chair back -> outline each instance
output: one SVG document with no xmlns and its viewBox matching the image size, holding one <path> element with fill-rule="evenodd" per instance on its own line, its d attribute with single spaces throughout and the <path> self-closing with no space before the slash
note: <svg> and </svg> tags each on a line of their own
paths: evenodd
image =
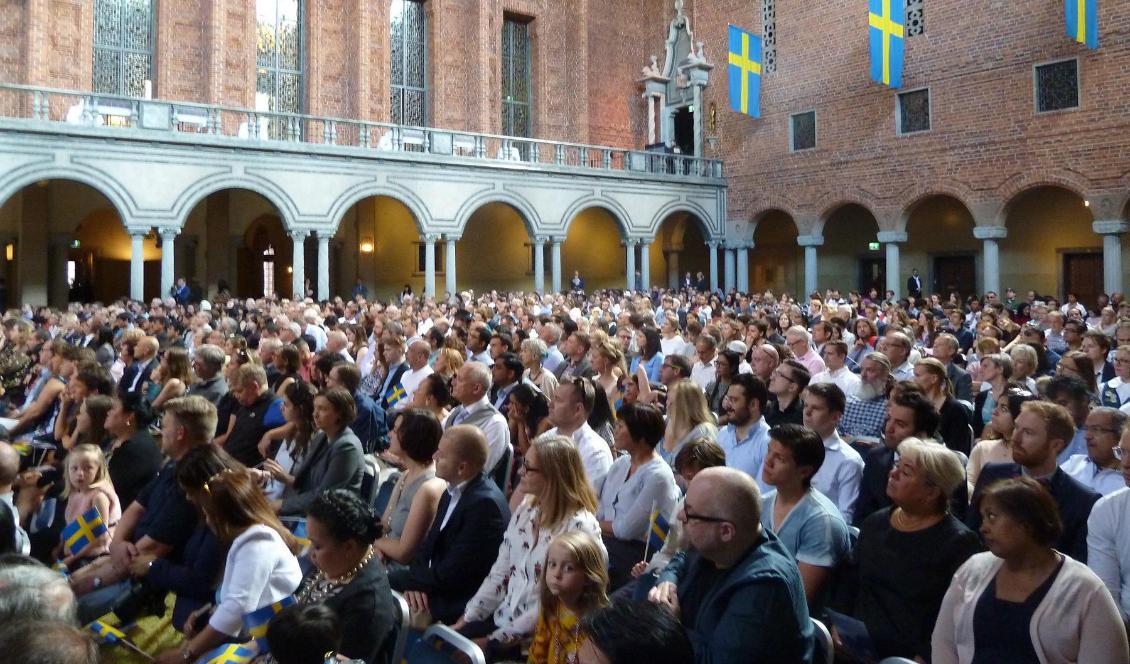
<svg viewBox="0 0 1130 664">
<path fill-rule="evenodd" d="M 380 474 L 380 468 L 374 455 L 366 453 L 363 457 L 363 473 L 360 491 L 361 498 L 368 504 L 372 504 L 376 496 L 378 488 L 378 481 Z"/>
<path fill-rule="evenodd" d="M 512 466 L 514 458 L 513 446 L 508 444 L 503 456 L 492 470 L 490 471 L 489 476 L 506 496 L 509 496 L 509 479 L 511 476 Z"/>
<path fill-rule="evenodd" d="M 395 607 L 397 614 L 395 649 L 390 660 L 391 664 L 401 664 L 404 660 L 408 637 L 410 629 L 410 610 L 406 599 L 400 592 L 392 591 Z"/>
<path fill-rule="evenodd" d="M 814 628 L 817 644 L 818 651 L 814 661 L 821 662 L 825 664 L 834 664 L 834 656 L 835 652 L 831 634 L 828 628 L 820 621 L 814 618 L 810 618 Z"/>
<path fill-rule="evenodd" d="M 913 660 L 902 657 L 888 657 L 881 660 L 878 664 L 916 664 Z"/>
<path fill-rule="evenodd" d="M 373 499 L 372 505 L 379 518 L 384 514 L 390 500 L 397 481 L 400 477 L 399 473 L 392 473 L 380 486 Z"/>
<path fill-rule="evenodd" d="M 408 654 L 406 660 L 407 664 L 486 664 L 485 657 L 481 649 L 470 640 L 446 626 L 437 624 L 429 627 Z"/>
</svg>

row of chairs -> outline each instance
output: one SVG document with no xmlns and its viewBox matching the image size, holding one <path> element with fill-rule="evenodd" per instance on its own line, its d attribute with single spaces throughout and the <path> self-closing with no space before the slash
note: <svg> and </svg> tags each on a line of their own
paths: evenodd
<svg viewBox="0 0 1130 664">
<path fill-rule="evenodd" d="M 816 661 L 825 664 L 834 664 L 835 653 L 833 640 L 829 629 L 820 621 L 811 617 L 811 621 L 815 630 L 818 644 L 818 651 L 816 654 Z M 881 660 L 878 664 L 915 664 L 913 660 L 901 657 L 888 657 Z"/>
<path fill-rule="evenodd" d="M 409 606 L 404 596 L 397 592 L 392 591 L 398 613 L 396 641 L 392 659 L 393 664 L 486 664 L 485 657 L 481 649 L 470 640 L 444 625 L 431 625 L 409 649 L 410 621 Z"/>
</svg>

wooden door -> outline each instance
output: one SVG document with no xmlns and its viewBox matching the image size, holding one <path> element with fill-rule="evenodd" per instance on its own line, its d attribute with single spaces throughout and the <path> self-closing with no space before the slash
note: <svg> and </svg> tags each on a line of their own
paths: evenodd
<svg viewBox="0 0 1130 664">
<path fill-rule="evenodd" d="M 973 255 L 966 255 L 962 256 L 935 256 L 933 262 L 933 276 L 931 288 L 931 293 L 937 293 L 944 302 L 951 292 L 956 292 L 963 297 L 976 292 L 976 277 L 975 260 Z"/>
<path fill-rule="evenodd" d="M 1103 256 L 1101 252 L 1072 252 L 1063 254 L 1063 291 L 1060 295 L 1062 300 L 1066 302 L 1066 293 L 1071 292 L 1076 294 L 1079 300 L 1089 309 L 1094 309 L 1097 303 L 1097 296 L 1103 292 Z"/>
<path fill-rule="evenodd" d="M 885 294 L 886 288 L 886 263 L 885 258 L 879 257 L 866 257 L 860 259 L 859 268 L 859 286 L 860 292 L 866 294 L 871 288 L 875 288 L 880 294 Z"/>
</svg>

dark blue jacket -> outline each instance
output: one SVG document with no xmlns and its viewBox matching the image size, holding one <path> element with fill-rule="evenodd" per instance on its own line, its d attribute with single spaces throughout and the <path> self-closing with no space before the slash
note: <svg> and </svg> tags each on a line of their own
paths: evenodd
<svg viewBox="0 0 1130 664">
<path fill-rule="evenodd" d="M 359 390 L 353 394 L 356 406 L 356 418 L 350 427 L 358 438 L 365 453 L 386 449 L 388 445 L 388 429 L 385 411 L 379 404 L 366 394 Z"/>
</svg>

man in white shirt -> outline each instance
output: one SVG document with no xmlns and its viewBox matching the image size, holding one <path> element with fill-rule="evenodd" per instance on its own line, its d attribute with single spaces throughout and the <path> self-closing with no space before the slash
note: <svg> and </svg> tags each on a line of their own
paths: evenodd
<svg viewBox="0 0 1130 664">
<path fill-rule="evenodd" d="M 823 358 L 826 366 L 825 370 L 814 375 L 809 384 L 833 383 L 838 386 L 844 394 L 854 394 L 861 382 L 859 376 L 846 368 L 845 364 L 848 351 L 848 347 L 846 343 L 840 340 L 830 340 L 824 343 Z"/>
<path fill-rule="evenodd" d="M 488 458 L 484 468 L 488 474 L 492 473 L 510 445 L 510 431 L 506 420 L 489 401 L 488 397 L 492 381 L 490 368 L 479 362 L 467 362 L 456 372 L 452 385 L 452 396 L 461 404 L 450 413 L 444 424 L 445 430 L 453 426 L 464 424 L 477 427 L 484 435 L 488 442 Z"/>
<path fill-rule="evenodd" d="M 1121 470 L 1126 486 L 1101 498 L 1093 507 L 1087 522 L 1087 564 L 1104 582 L 1119 607 L 1124 621 L 1130 621 L 1130 487 L 1130 440 L 1130 430 L 1122 435 L 1120 445 L 1115 449 L 1121 463 Z"/>
<path fill-rule="evenodd" d="M 325 349 L 327 353 L 338 355 L 343 361 L 353 363 L 354 359 L 348 350 L 348 339 L 344 332 L 337 330 L 331 330 L 327 335 L 327 340 Z"/>
<path fill-rule="evenodd" d="M 1102 495 L 1107 495 L 1122 488 L 1124 484 L 1120 461 L 1115 457 L 1115 452 L 1128 419 L 1127 415 L 1116 408 L 1106 407 L 1099 407 L 1090 411 L 1085 420 L 1084 431 L 1087 453 L 1073 455 L 1061 465 L 1062 470 L 1076 480 Z"/>
<path fill-rule="evenodd" d="M 707 334 L 701 334 L 695 342 L 697 357 L 691 371 L 691 379 L 705 391 L 709 385 L 717 379 L 715 368 L 716 353 L 718 342 L 714 336 Z"/>
<path fill-rule="evenodd" d="M 327 332 L 318 324 L 318 313 L 316 309 L 312 308 L 307 308 L 303 314 L 302 335 L 309 336 L 315 340 L 315 351 L 320 352 L 325 349 L 327 340 Z"/>
<path fill-rule="evenodd" d="M 548 430 L 545 435 L 560 435 L 570 437 L 575 441 L 588 477 L 590 485 L 597 491 L 613 462 L 610 446 L 588 425 L 587 420 L 595 402 L 595 391 L 592 383 L 589 379 L 577 378 L 559 384 L 552 397 L 549 417 L 555 428 Z"/>
<path fill-rule="evenodd" d="M 845 410 L 846 397 L 835 383 L 810 384 L 805 392 L 803 418 L 804 426 L 811 428 L 823 439 L 826 459 L 812 479 L 812 486 L 834 502 L 847 523 L 851 524 L 864 466 L 862 456 L 839 436 L 837 428 Z"/>
<path fill-rule="evenodd" d="M 417 337 L 409 341 L 406 356 L 408 368 L 401 377 L 400 383 L 405 391 L 405 395 L 397 405 L 399 407 L 410 403 L 414 392 L 426 377 L 434 372 L 428 364 L 428 360 L 430 356 L 430 346 L 426 339 Z"/>
</svg>

